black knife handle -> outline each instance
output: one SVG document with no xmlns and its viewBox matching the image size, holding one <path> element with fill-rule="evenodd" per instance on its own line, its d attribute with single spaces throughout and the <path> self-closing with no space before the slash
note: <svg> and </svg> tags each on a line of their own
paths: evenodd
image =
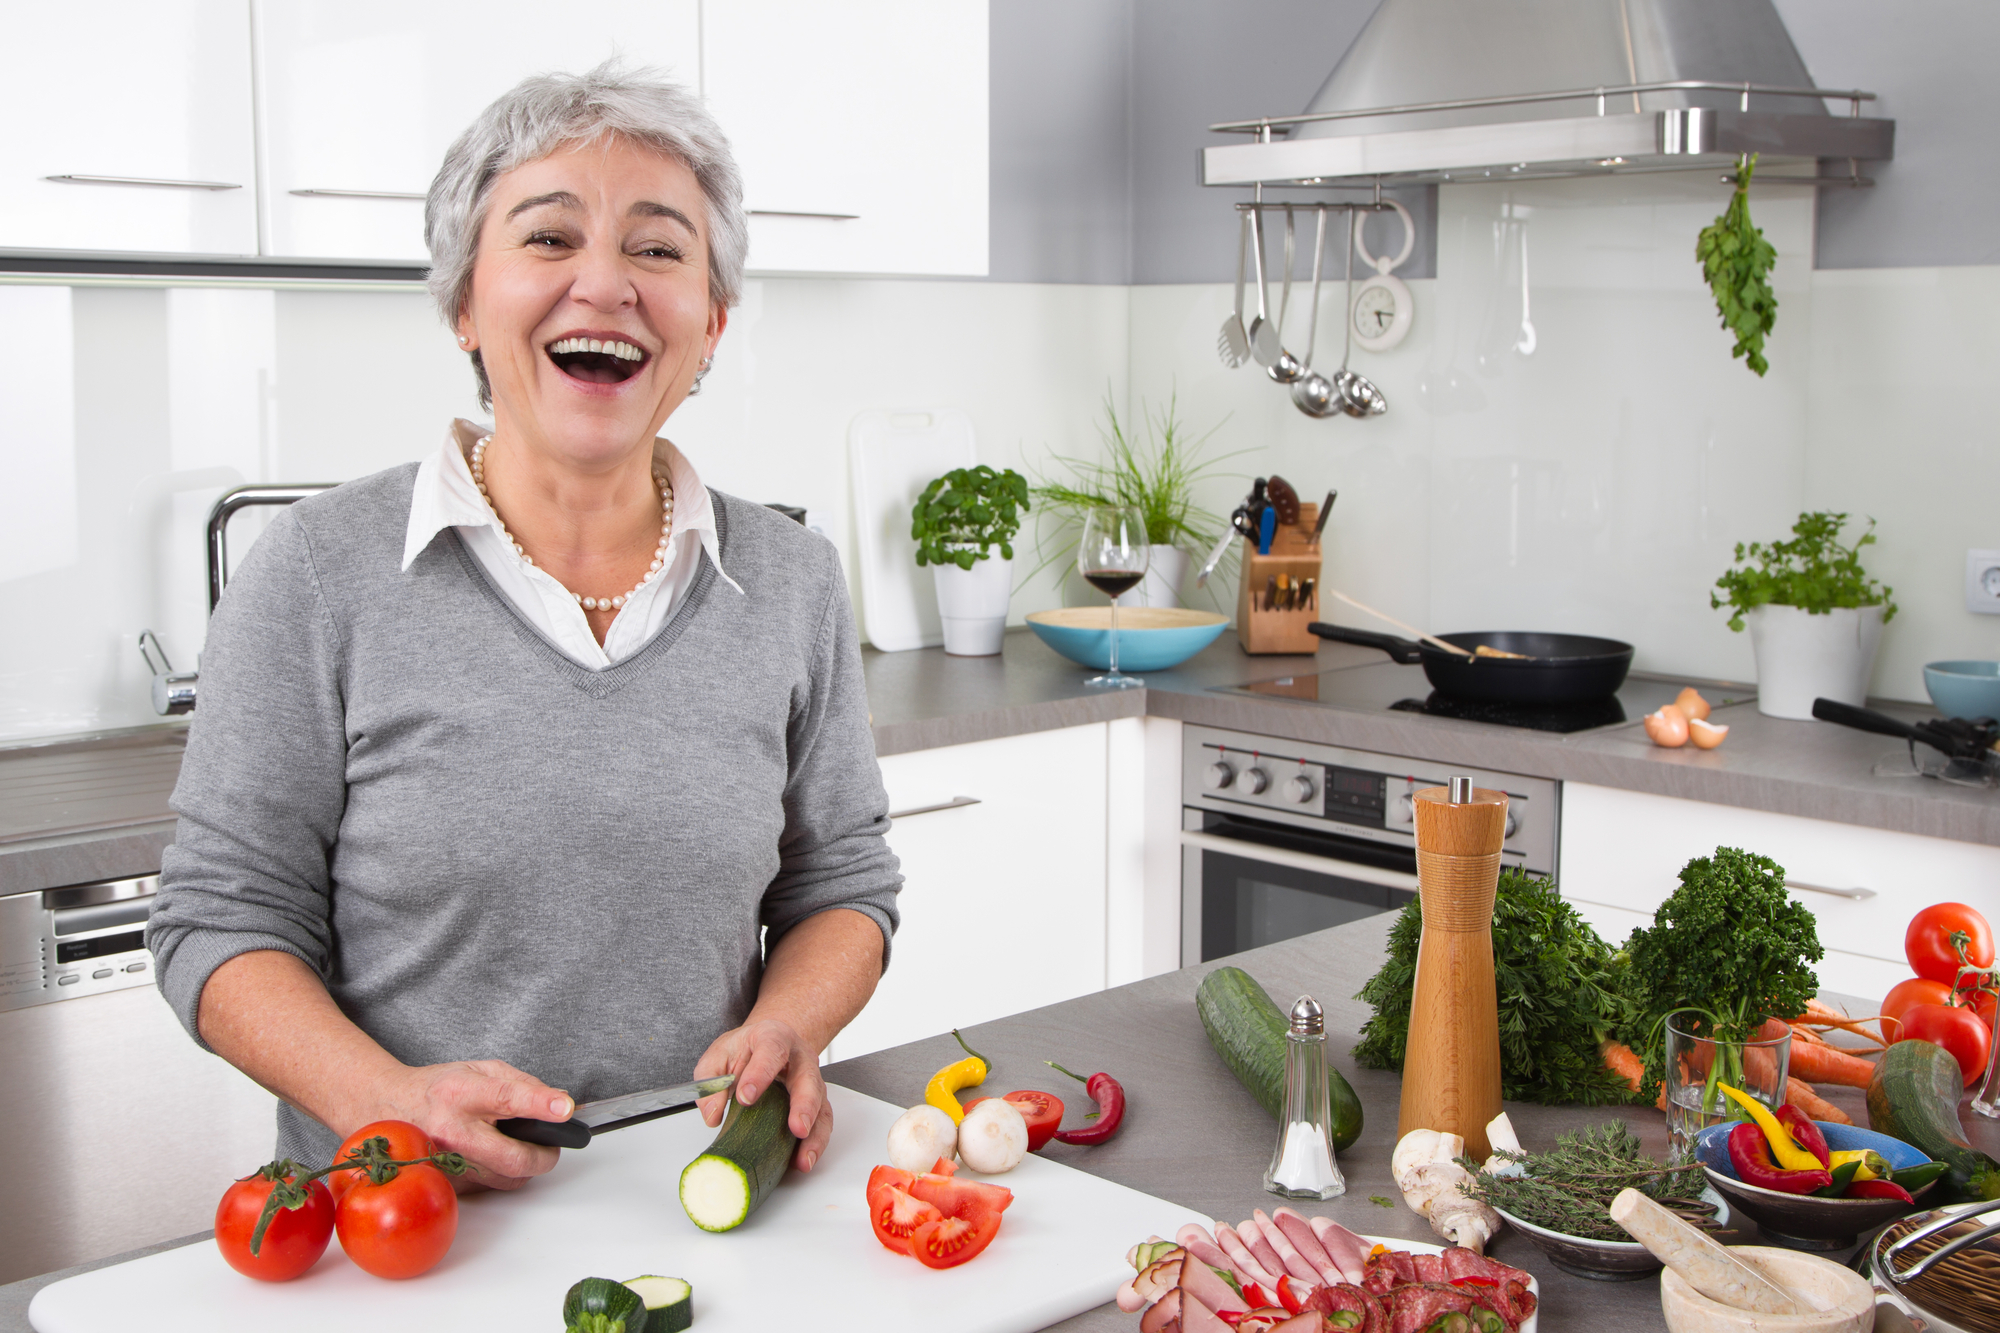
<svg viewBox="0 0 2000 1333">
<path fill-rule="evenodd" d="M 1813 701 L 1812 714 L 1816 719 L 1832 722 L 1871 733 L 1923 741 L 1928 744 L 1936 744 L 1910 724 L 1884 714 L 1819 696 Z"/>
<path fill-rule="evenodd" d="M 557 1148 L 580 1149 L 588 1145 L 592 1137 L 591 1126 L 575 1118 L 560 1123 L 527 1118 L 507 1118 L 495 1122 L 495 1128 L 502 1134 L 524 1142 Z"/>
</svg>

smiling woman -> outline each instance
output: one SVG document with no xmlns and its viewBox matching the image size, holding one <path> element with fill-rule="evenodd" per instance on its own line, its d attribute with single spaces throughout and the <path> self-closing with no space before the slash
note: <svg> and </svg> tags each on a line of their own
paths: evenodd
<svg viewBox="0 0 2000 1333">
<path fill-rule="evenodd" d="M 232 579 L 210 625 L 199 711 L 174 801 L 182 819 L 148 931 L 162 989 L 192 1033 L 281 1097 L 278 1154 L 318 1165 L 360 1124 L 405 1119 L 469 1159 L 481 1183 L 509 1188 L 553 1166 L 556 1152 L 500 1136 L 497 1119 L 566 1119 L 575 1104 L 729 1071 L 743 1103 L 783 1081 L 801 1169 L 811 1169 L 832 1131 L 815 1057 L 866 1001 L 886 960 L 899 885 L 842 570 L 829 544 L 768 510 L 710 491 L 661 428 L 709 366 L 740 288 L 745 236 L 739 179 L 725 140 L 694 96 L 649 76 L 605 68 L 530 79 L 496 101 L 451 149 L 426 205 L 434 297 L 473 366 L 492 426 L 456 421 L 434 456 L 329 491 L 285 511 Z"/>
</svg>

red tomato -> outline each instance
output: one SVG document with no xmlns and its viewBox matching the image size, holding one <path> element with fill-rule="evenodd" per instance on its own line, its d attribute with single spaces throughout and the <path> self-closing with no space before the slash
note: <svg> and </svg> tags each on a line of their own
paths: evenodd
<svg viewBox="0 0 2000 1333">
<path fill-rule="evenodd" d="M 893 1253 L 911 1255 L 910 1240 L 913 1232 L 923 1225 L 942 1219 L 942 1212 L 933 1205 L 914 1198 L 903 1190 L 892 1185 L 871 1186 L 868 1195 L 870 1218 L 877 1239 Z"/>
<path fill-rule="evenodd" d="M 910 1194 L 918 1199 L 936 1206 L 946 1218 L 956 1218 L 976 1222 L 989 1215 L 995 1218 L 1011 1204 L 1013 1197 L 1012 1190 L 986 1183 L 928 1174 L 916 1177 L 909 1190 Z"/>
<path fill-rule="evenodd" d="M 1889 992 L 1882 1005 L 1884 1038 L 1891 1043 L 1903 1038 L 1900 1026 L 1906 1011 L 1917 1005 L 1941 1005 L 1951 1003 L 1952 989 L 1944 983 L 1926 978 L 1912 978 L 1899 983 Z"/>
<path fill-rule="evenodd" d="M 1958 1062 L 1967 1087 L 1984 1074 L 1987 1062 L 1989 1041 L 1988 1030 L 1971 1009 L 1941 1005 L 1918 1005 L 1904 1015 L 1903 1028 L 1905 1039 L 1928 1041 L 1944 1048 Z"/>
<path fill-rule="evenodd" d="M 1993 992 L 1984 990 L 1963 990 L 1958 993 L 1958 1003 L 1973 1010 L 1990 1036 L 1992 1032 L 1996 1005 L 1996 998 Z"/>
<path fill-rule="evenodd" d="M 257 1174 L 231 1184 L 219 1203 L 215 1218 L 216 1243 L 227 1263 L 239 1273 L 264 1281 L 288 1281 L 311 1269 L 324 1253 L 334 1229 L 335 1205 L 323 1182 L 315 1181 L 308 1187 L 308 1202 L 298 1210 L 279 1208 L 265 1232 L 256 1254 L 250 1252 L 251 1238 L 274 1183 Z"/>
<path fill-rule="evenodd" d="M 436 1150 L 433 1141 L 418 1127 L 407 1122 L 387 1120 L 366 1125 L 351 1134 L 340 1146 L 331 1161 L 336 1165 L 371 1137 L 386 1137 L 389 1143 L 389 1154 L 392 1160 L 403 1161 L 429 1156 Z M 336 1204 L 353 1185 L 366 1177 L 361 1170 L 341 1170 L 324 1177 Z"/>
<path fill-rule="evenodd" d="M 1980 913 L 1967 905 L 1956 903 L 1939 903 L 1923 909 L 1913 917 L 1906 932 L 1905 949 L 1912 971 L 1922 977 L 1952 985 L 1957 984 L 1960 961 L 1950 936 L 1962 931 L 1969 937 L 1965 950 L 1967 963 L 1982 970 L 1992 968 L 1995 960 L 1995 940 L 1991 927 Z"/>
<path fill-rule="evenodd" d="M 336 1227 L 345 1253 L 361 1268 L 378 1277 L 399 1279 L 417 1276 L 439 1264 L 451 1246 L 458 1219 L 458 1203 L 450 1179 L 435 1166 L 425 1164 L 400 1168 L 395 1178 L 379 1186 L 365 1178 L 350 1186 L 336 1208 Z"/>
<path fill-rule="evenodd" d="M 898 1189 L 907 1190 L 916 1177 L 915 1173 L 904 1171 L 889 1165 L 877 1165 L 870 1174 L 867 1187 L 868 1192 L 871 1196 L 878 1187 L 885 1185 L 892 1186 Z"/>
<path fill-rule="evenodd" d="M 996 1211 L 974 1221 L 956 1217 L 947 1217 L 925 1223 L 917 1228 L 910 1238 L 910 1252 L 925 1266 L 937 1269 L 953 1267 L 968 1261 L 983 1251 L 1000 1229 L 1000 1217 Z"/>
<path fill-rule="evenodd" d="M 1019 1090 L 1005 1094 L 1004 1100 L 1014 1105 L 1023 1115 L 1028 1131 L 1028 1151 L 1038 1151 L 1051 1140 L 1060 1126 L 1064 1112 L 1064 1105 L 1061 1100 L 1045 1092 L 1030 1090 Z M 978 1098 L 964 1104 L 964 1109 L 969 1113 L 973 1107 L 987 1098 Z"/>
</svg>

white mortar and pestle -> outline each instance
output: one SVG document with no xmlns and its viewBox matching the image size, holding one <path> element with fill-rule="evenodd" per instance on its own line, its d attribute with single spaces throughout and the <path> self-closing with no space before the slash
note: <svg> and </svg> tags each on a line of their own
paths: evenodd
<svg viewBox="0 0 2000 1333">
<path fill-rule="evenodd" d="M 1609 1208 L 1610 1216 L 1666 1265 L 1661 1277 L 1661 1304 L 1670 1333 L 1866 1333 L 1874 1327 L 1875 1299 L 1871 1284 L 1849 1269 L 1816 1255 L 1760 1246 L 1725 1247 L 1639 1192 L 1628 1188 L 1614 1198 Z"/>
</svg>

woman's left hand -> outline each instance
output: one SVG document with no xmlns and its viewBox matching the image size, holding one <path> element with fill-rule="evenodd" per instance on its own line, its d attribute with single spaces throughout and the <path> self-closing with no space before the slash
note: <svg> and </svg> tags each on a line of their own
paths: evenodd
<svg viewBox="0 0 2000 1333">
<path fill-rule="evenodd" d="M 692 1075 L 698 1079 L 733 1073 L 738 1077 L 732 1092 L 745 1106 L 754 1103 L 774 1081 L 783 1081 L 790 1095 L 789 1130 L 801 1140 L 793 1162 L 800 1171 L 810 1171 L 824 1151 L 832 1130 L 832 1117 L 818 1063 L 818 1054 L 788 1023 L 775 1019 L 755 1020 L 720 1035 L 697 1062 Z M 712 1096 L 699 1104 L 704 1122 L 713 1128 L 721 1123 L 729 1093 Z"/>
</svg>

